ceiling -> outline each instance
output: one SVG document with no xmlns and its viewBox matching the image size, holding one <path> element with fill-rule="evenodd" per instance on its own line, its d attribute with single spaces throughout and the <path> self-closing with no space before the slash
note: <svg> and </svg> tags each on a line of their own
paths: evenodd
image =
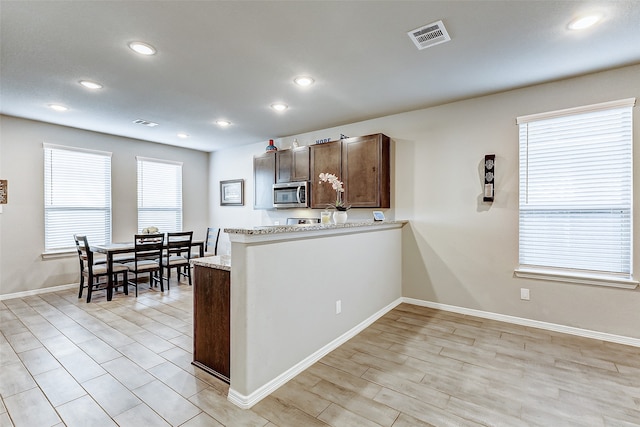
<svg viewBox="0 0 640 427">
<path fill-rule="evenodd" d="M 614 1 L 151 1 L 1 1 L 0 6 L 0 113 L 13 116 L 150 141 L 210 151 L 313 131 L 454 101 L 613 68 L 640 63 L 640 1 Z M 442 19 L 452 41 L 419 51 L 406 32 Z M 595 11 L 604 15 L 603 21 L 582 32 L 567 30 L 567 23 L 580 14 Z M 128 49 L 129 41 L 145 41 L 158 49 L 154 56 L 141 56 Z M 300 74 L 312 76 L 316 83 L 306 88 L 297 87 L 292 79 Z M 101 83 L 104 88 L 91 91 L 77 84 L 82 78 Z M 269 106 L 277 101 L 288 104 L 288 111 L 277 113 Z M 47 107 L 54 102 L 69 107 L 68 111 L 56 112 Z M 152 128 L 133 123 L 137 118 L 160 124 Z M 218 119 L 230 120 L 232 125 L 222 129 L 213 122 Z M 177 138 L 179 132 L 190 134 L 188 139 Z"/>
</svg>

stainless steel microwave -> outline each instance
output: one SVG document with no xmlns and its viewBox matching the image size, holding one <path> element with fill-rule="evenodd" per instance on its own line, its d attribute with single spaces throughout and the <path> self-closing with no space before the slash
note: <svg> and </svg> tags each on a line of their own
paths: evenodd
<svg viewBox="0 0 640 427">
<path fill-rule="evenodd" d="M 309 181 L 301 181 L 299 182 L 277 183 L 273 185 L 273 202 L 274 208 L 302 208 L 309 207 Z"/>
</svg>

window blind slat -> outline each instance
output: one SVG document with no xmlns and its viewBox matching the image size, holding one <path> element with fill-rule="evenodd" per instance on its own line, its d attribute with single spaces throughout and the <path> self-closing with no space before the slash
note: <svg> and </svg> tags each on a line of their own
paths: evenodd
<svg viewBox="0 0 640 427">
<path fill-rule="evenodd" d="M 631 275 L 632 265 L 632 106 L 613 108 L 552 117 L 542 114 L 540 120 L 522 122 L 519 126 L 520 152 L 520 166 L 519 261 L 521 266 L 545 267 L 586 270 L 594 272 Z"/>
</svg>

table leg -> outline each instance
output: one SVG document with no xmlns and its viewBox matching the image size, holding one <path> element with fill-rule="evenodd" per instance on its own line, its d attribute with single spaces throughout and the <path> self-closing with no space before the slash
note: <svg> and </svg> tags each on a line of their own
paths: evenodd
<svg viewBox="0 0 640 427">
<path fill-rule="evenodd" d="M 108 251 L 107 256 L 107 274 L 108 278 L 107 293 L 107 301 L 111 301 L 112 300 L 113 292 L 113 253 Z"/>
</svg>

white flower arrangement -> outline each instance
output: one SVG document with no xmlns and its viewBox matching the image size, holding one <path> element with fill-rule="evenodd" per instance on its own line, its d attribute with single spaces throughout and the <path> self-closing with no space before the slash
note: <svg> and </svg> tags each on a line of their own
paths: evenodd
<svg viewBox="0 0 640 427">
<path fill-rule="evenodd" d="M 145 228 L 142 230 L 142 234 L 156 234 L 160 231 L 159 230 L 157 227 L 153 226 Z"/>
<path fill-rule="evenodd" d="M 342 194 L 345 190 L 344 189 L 343 182 L 339 180 L 337 176 L 333 174 L 327 173 L 319 173 L 320 183 L 329 182 L 332 186 L 332 187 L 336 192 L 336 201 L 334 204 L 330 204 L 327 206 L 334 208 L 339 211 L 344 211 L 348 210 L 352 206 L 346 206 L 342 198 Z"/>
</svg>

